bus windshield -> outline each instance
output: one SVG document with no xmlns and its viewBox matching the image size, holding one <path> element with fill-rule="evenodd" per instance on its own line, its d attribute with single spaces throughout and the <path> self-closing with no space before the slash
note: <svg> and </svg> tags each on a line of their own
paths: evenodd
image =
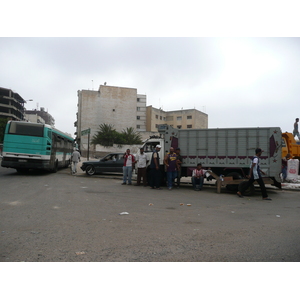
<svg viewBox="0 0 300 300">
<path fill-rule="evenodd" d="M 24 123 L 12 122 L 10 125 L 8 133 L 11 134 L 22 135 L 35 136 L 39 137 L 43 137 L 44 133 L 44 125 L 40 124 L 28 123 Z"/>
</svg>

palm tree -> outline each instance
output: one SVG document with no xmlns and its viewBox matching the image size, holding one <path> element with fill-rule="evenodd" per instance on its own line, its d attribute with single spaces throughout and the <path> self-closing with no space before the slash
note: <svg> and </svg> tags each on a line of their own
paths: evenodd
<svg viewBox="0 0 300 300">
<path fill-rule="evenodd" d="M 126 128 L 126 130 L 123 129 L 122 134 L 124 138 L 126 144 L 132 145 L 133 144 L 141 144 L 142 142 L 141 135 L 137 132 L 135 132 L 133 127 L 129 127 L 131 128 Z"/>
<path fill-rule="evenodd" d="M 114 143 L 117 138 L 118 133 L 116 131 L 113 127 L 115 126 L 112 126 L 114 125 L 102 123 L 104 124 L 99 125 L 99 130 L 93 137 L 91 143 L 95 145 L 98 144 L 99 144 L 105 147 L 113 146 Z"/>
</svg>

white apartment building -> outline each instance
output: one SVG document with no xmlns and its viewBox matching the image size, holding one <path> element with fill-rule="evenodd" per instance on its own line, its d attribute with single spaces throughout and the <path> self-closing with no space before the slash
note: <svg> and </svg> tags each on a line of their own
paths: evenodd
<svg viewBox="0 0 300 300">
<path fill-rule="evenodd" d="M 114 129 L 120 132 L 124 129 L 132 127 L 137 131 L 142 132 L 146 131 L 146 95 L 139 95 L 136 88 L 130 88 L 111 86 L 104 84 L 99 87 L 98 91 L 90 90 L 84 90 L 78 91 L 78 109 L 77 120 L 75 124 L 77 128 L 77 139 L 81 149 L 86 151 L 88 140 L 88 135 L 81 135 L 81 132 L 90 128 L 90 140 L 99 129 L 99 125 L 104 123 L 114 125 Z"/>
</svg>

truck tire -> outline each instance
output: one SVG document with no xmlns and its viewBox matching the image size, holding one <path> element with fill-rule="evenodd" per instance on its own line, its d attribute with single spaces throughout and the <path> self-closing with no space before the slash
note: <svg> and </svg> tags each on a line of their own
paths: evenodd
<svg viewBox="0 0 300 300">
<path fill-rule="evenodd" d="M 250 196 L 254 194 L 255 190 L 255 188 L 253 184 L 251 184 L 243 193 L 243 195 L 248 196 Z M 248 182 L 246 181 L 242 182 L 239 185 L 239 190 L 243 189 L 244 187 Z"/>
<path fill-rule="evenodd" d="M 226 177 L 232 177 L 234 179 L 242 179 L 242 177 L 240 173 L 236 172 L 228 172 L 230 173 L 226 174 Z M 226 185 L 226 189 L 229 191 L 238 191 L 238 189 L 239 185 L 237 184 L 229 184 L 231 185 Z"/>
</svg>

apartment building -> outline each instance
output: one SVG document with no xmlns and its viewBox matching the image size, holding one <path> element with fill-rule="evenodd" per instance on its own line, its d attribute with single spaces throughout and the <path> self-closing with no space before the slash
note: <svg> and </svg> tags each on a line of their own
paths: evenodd
<svg viewBox="0 0 300 300">
<path fill-rule="evenodd" d="M 203 129 L 208 128 L 208 115 L 196 109 L 185 109 L 173 111 L 163 111 L 162 109 L 158 109 L 151 106 L 147 106 L 146 109 L 147 122 L 146 131 L 157 131 L 158 125 L 163 124 L 171 125 L 172 127 L 180 129 Z"/>
<path fill-rule="evenodd" d="M 120 132 L 124 129 L 132 127 L 138 132 L 142 132 L 146 131 L 146 95 L 137 94 L 137 88 L 131 88 L 104 85 L 100 85 L 98 91 L 90 90 L 84 90 L 78 91 L 78 107 L 77 120 L 74 125 L 77 129 L 77 141 L 83 151 L 87 147 L 88 139 L 88 135 L 81 135 L 82 131 L 90 129 L 90 139 L 99 129 L 99 125 L 104 123 L 107 124 L 112 124 L 116 130 Z"/>
<path fill-rule="evenodd" d="M 31 122 L 36 122 L 46 124 L 53 126 L 55 125 L 55 120 L 52 116 L 52 115 L 48 113 L 49 112 L 44 109 L 46 108 L 41 107 L 40 110 L 35 109 L 33 110 L 26 110 L 25 113 L 24 119 Z"/>
<path fill-rule="evenodd" d="M 0 88 L 0 118 L 10 119 L 13 120 L 17 120 L 19 121 L 24 119 L 24 103 L 27 103 L 26 102 L 19 94 L 14 92 L 10 89 L 2 88 Z"/>
</svg>

